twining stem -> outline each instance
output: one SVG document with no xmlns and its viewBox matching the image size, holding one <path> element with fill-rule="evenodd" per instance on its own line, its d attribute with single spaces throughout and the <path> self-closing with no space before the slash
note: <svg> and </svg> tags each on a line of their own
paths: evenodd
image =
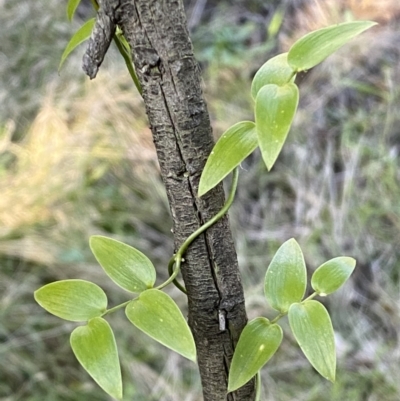
<svg viewBox="0 0 400 401">
<path fill-rule="evenodd" d="M 170 260 L 168 266 L 168 271 L 170 275 L 170 277 L 163 283 L 157 287 L 155 288 L 157 289 L 161 289 L 173 282 L 176 287 L 186 294 L 187 293 L 185 288 L 176 280 L 176 278 L 180 270 L 182 259 L 182 255 L 178 253 L 173 256 Z"/>
<path fill-rule="evenodd" d="M 238 179 L 238 168 L 235 168 L 233 171 L 232 181 L 230 191 L 227 200 L 224 205 L 222 209 L 211 219 L 190 235 L 181 246 L 177 254 L 183 255 L 192 242 L 200 235 L 224 216 L 232 205 L 235 195 L 237 187 Z"/>
<path fill-rule="evenodd" d="M 168 266 L 168 271 L 170 275 L 170 279 L 167 280 L 168 284 L 172 281 L 176 287 L 182 292 L 186 294 L 187 293 L 185 287 L 178 282 L 176 278 L 176 277 L 180 270 L 181 262 L 183 261 L 182 257 L 176 257 L 176 253 L 170 260 Z M 171 277 L 173 277 L 173 280 L 171 280 Z"/>
<path fill-rule="evenodd" d="M 164 283 L 154 288 L 160 290 L 172 282 L 183 292 L 186 293 L 186 289 L 181 284 L 175 280 L 180 270 L 181 264 L 183 260 L 183 255 L 194 240 L 211 226 L 224 216 L 229 209 L 233 202 L 238 182 L 238 167 L 233 172 L 231 188 L 226 202 L 221 210 L 211 219 L 203 225 L 188 237 L 181 246 L 178 251 L 170 260 L 168 265 L 168 269 L 170 273 L 170 276 Z M 102 316 L 106 315 L 124 307 L 132 301 L 131 299 L 105 311 Z"/>
<path fill-rule="evenodd" d="M 169 279 L 157 287 L 157 289 L 161 289 L 170 283 L 173 282 L 182 292 L 186 293 L 185 288 L 181 286 L 181 284 L 175 280 L 176 277 L 179 272 L 182 259 L 184 254 L 192 242 L 225 215 L 231 206 L 233 202 L 235 195 L 237 187 L 238 179 L 238 168 L 235 168 L 233 171 L 232 181 L 230 191 L 227 200 L 224 205 L 222 209 L 212 218 L 189 236 L 183 243 L 176 254 L 170 259 L 169 263 L 168 268 L 170 275 L 171 275 Z M 175 264 L 175 268 L 173 268 Z"/>
<path fill-rule="evenodd" d="M 178 251 L 170 260 L 168 266 L 168 270 L 170 275 L 169 279 L 157 287 L 155 289 L 161 289 L 173 282 L 177 288 L 186 294 L 186 290 L 176 279 L 176 277 L 179 273 L 183 256 L 187 249 L 193 241 L 211 226 L 224 216 L 229 209 L 233 202 L 237 186 L 238 178 L 238 168 L 234 168 L 231 189 L 227 201 L 221 210 L 211 219 L 188 237 L 181 246 Z M 132 63 L 131 57 L 123 42 L 120 38 L 118 34 L 115 34 L 113 38 L 120 53 L 123 57 L 133 82 L 141 95 L 142 95 L 142 89 Z M 106 311 L 104 315 L 122 307 L 131 301 L 119 305 Z M 97 0 L 90 0 L 95 10 L 98 11 L 99 5 Z"/>
</svg>

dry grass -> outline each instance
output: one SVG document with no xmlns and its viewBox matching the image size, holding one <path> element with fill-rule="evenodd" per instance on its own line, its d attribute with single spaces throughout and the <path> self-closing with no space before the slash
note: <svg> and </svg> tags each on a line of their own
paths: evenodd
<svg viewBox="0 0 400 401">
<path fill-rule="evenodd" d="M 400 14 L 400 3 L 396 0 L 380 0 L 378 1 L 370 0 L 303 0 L 299 1 L 288 2 L 293 8 L 293 19 L 289 21 L 291 25 L 290 34 L 296 37 L 299 37 L 313 30 L 337 23 L 343 22 L 350 19 L 359 20 L 371 20 L 379 23 L 385 25 L 396 19 Z"/>
<path fill-rule="evenodd" d="M 91 234 L 111 235 L 130 243 L 150 255 L 160 270 L 161 277 L 166 275 L 166 264 L 172 250 L 172 240 L 169 235 L 170 223 L 166 198 L 160 179 L 153 145 L 140 100 L 132 94 L 133 89 L 127 76 L 121 76 L 119 80 L 110 80 L 112 69 L 102 73 L 96 81 L 79 90 L 69 87 L 68 91 L 57 92 L 50 84 L 45 100 L 24 139 L 17 143 L 10 140 L 13 128 L 12 122 L 6 124 L 1 137 L 1 158 L 7 161 L 0 175 L 0 251 L 1 255 L 0 304 L 0 336 L 3 342 L 0 351 L 4 362 L 0 382 L 0 398 L 8 396 L 24 400 L 29 394 L 40 399 L 79 399 L 89 394 L 98 400 L 106 398 L 88 378 L 82 382 L 77 367 L 68 347 L 68 336 L 71 326 L 43 313 L 33 301 L 32 294 L 41 284 L 58 279 L 78 277 L 93 280 L 109 291 L 111 303 L 125 298 L 105 276 L 89 254 L 88 239 Z M 131 354 L 139 367 L 144 363 L 134 355 L 143 355 L 141 346 Z M 132 340 L 131 329 L 128 335 L 121 340 L 123 350 Z M 139 390 L 153 385 L 151 378 L 138 384 Z M 155 348 L 147 352 L 152 361 L 157 361 L 156 355 L 160 350 Z M 20 387 L 25 374 L 30 378 L 27 385 Z M 46 389 L 50 383 L 59 383 L 50 390 Z M 65 369 L 63 359 L 69 362 Z M 143 337 L 136 333 L 136 339 Z M 126 376 L 130 376 L 128 366 Z"/>
<path fill-rule="evenodd" d="M 3 254 L 45 264 L 56 263 L 57 245 L 51 252 L 38 235 L 27 236 L 26 232 L 34 231 L 38 227 L 46 227 L 48 237 L 57 237 L 60 231 L 64 233 L 73 227 L 82 225 L 82 216 L 87 213 L 83 220 L 88 224 L 84 229 L 86 236 L 89 230 L 94 231 L 99 210 L 89 199 L 83 210 L 78 209 L 73 197 L 85 197 L 89 188 L 106 179 L 112 170 L 127 182 L 131 178 L 138 192 L 149 184 L 155 198 L 160 197 L 165 201 L 165 197 L 158 188 L 159 181 L 155 154 L 149 131 L 145 124 L 142 107 L 139 100 L 126 91 L 120 91 L 115 80 L 112 85 L 106 84 L 107 76 L 103 75 L 94 83 L 87 87 L 83 95 L 68 100 L 56 100 L 56 94 L 50 89 L 44 103 L 24 139 L 18 143 L 14 143 L 10 140 L 12 123 L 8 124 L 9 128 L 4 131 L 1 146 L 2 155 L 12 160 L 9 167 L 0 177 L 0 191 L 2 195 L 0 199 L 0 237 L 10 241 L 3 241 L 0 249 Z M 23 238 L 15 239 L 18 233 L 24 233 Z M 124 75 L 120 82 L 128 80 Z M 131 171 L 126 171 L 127 166 L 131 166 Z M 133 194 L 124 194 L 127 198 Z"/>
<path fill-rule="evenodd" d="M 399 222 L 400 210 L 399 137 L 397 127 L 400 122 L 400 114 L 395 105 L 400 101 L 400 92 L 397 84 L 400 80 L 398 39 L 399 32 L 393 19 L 390 25 L 383 25 L 348 45 L 321 65 L 299 79 L 301 97 L 299 111 L 287 144 L 272 172 L 267 175 L 257 156 L 245 162 L 242 174 L 243 190 L 239 191 L 240 202 L 235 209 L 239 224 L 236 234 L 248 296 L 248 306 L 258 314 L 263 310 L 262 287 L 263 273 L 270 259 L 265 254 L 271 255 L 283 241 L 293 236 L 301 242 L 310 272 L 325 260 L 340 254 L 353 255 L 358 261 L 357 273 L 350 284 L 327 302 L 332 314 L 338 337 L 338 346 L 343 352 L 339 358 L 339 377 L 336 385 L 332 387 L 300 372 L 308 369 L 303 365 L 304 358 L 287 348 L 276 366 L 267 367 L 264 374 L 270 400 L 337 400 L 341 399 L 362 400 L 371 399 L 396 400 L 400 394 L 396 379 L 400 354 L 398 333 L 400 310 L 399 252 L 400 230 Z M 289 22 L 291 31 L 281 38 L 282 51 L 286 51 L 294 39 L 300 36 L 314 24 L 324 25 L 333 22 L 330 18 L 343 20 L 343 10 L 324 14 L 328 19 L 316 17 L 323 3 L 327 7 L 331 2 L 310 2 L 311 10 L 303 8 Z"/>
</svg>

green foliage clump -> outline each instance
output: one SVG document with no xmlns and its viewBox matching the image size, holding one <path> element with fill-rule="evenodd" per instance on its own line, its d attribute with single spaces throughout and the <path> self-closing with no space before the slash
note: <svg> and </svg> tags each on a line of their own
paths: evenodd
<svg viewBox="0 0 400 401">
<path fill-rule="evenodd" d="M 79 20 L 72 27 L 65 23 L 65 13 L 57 0 L 43 2 L 5 2 L 0 18 L 4 41 L 2 50 L 8 60 L 1 64 L 0 90 L 2 102 L 0 148 L 0 215 L 1 227 L 0 310 L 1 366 L 0 397 L 56 401 L 107 400 L 105 393 L 80 371 L 74 361 L 67 339 L 73 327 L 70 322 L 62 325 L 32 303 L 32 292 L 42 284 L 79 274 L 90 280 L 105 283 L 85 245 L 90 232 L 112 235 L 126 242 L 134 243 L 154 260 L 164 260 L 173 247 L 168 238 L 170 226 L 166 201 L 151 152 L 151 146 L 138 102 L 132 95 L 129 77 L 116 72 L 113 65 L 108 65 L 99 80 L 86 87 L 75 79 L 80 63 L 80 54 L 72 55 L 73 73 L 66 67 L 59 78 L 56 72 L 62 51 L 73 29 L 80 25 Z M 237 247 L 245 286 L 248 310 L 252 318 L 264 312 L 265 299 L 260 295 L 266 263 L 286 238 L 295 234 L 302 246 L 310 271 L 335 254 L 350 253 L 358 260 L 358 272 L 352 279 L 354 289 L 326 298 L 334 324 L 340 368 L 333 386 L 318 379 L 288 338 L 262 375 L 268 389 L 265 399 L 287 401 L 303 398 L 312 401 L 365 400 L 365 394 L 387 401 L 398 401 L 400 392 L 397 379 L 396 332 L 397 295 L 399 288 L 398 250 L 399 180 L 398 136 L 395 128 L 399 122 L 398 64 L 400 57 L 394 21 L 392 26 L 360 39 L 345 52 L 334 56 L 314 70 L 299 77 L 302 100 L 289 139 L 273 170 L 267 175 L 257 152 L 243 162 L 242 185 L 247 191 L 239 190 L 230 220 L 236 228 Z M 112 316 L 113 328 L 121 333 L 119 340 L 120 351 L 133 362 L 123 362 L 126 398 L 140 401 L 165 400 L 200 396 L 200 382 L 191 364 L 165 352 L 139 334 L 134 338 L 126 333 L 124 317 Z M 265 60 L 268 49 L 256 57 L 242 58 L 220 69 L 205 69 L 206 90 L 215 130 L 218 135 L 238 119 L 252 119 L 252 99 L 247 93 L 256 60 Z M 9 140 L 14 132 L 20 139 L 40 108 L 40 113 L 30 134 L 18 145 Z M 278 36 L 281 40 L 294 35 L 294 25 Z M 50 115 L 58 117 L 56 126 L 67 127 L 67 131 L 55 129 Z M 95 126 L 90 110 L 98 111 L 96 117 L 104 117 Z M 110 298 L 114 304 L 124 299 L 114 292 Z M 28 155 L 35 153 L 42 148 L 36 159 L 29 162 Z M 243 41 L 243 48 L 248 48 L 249 31 Z M 166 365 L 174 372 L 173 377 L 165 373 Z M 115 140 L 108 140 L 111 129 Z M 16 8 L 26 10 L 17 15 Z M 282 52 L 289 46 L 278 46 Z M 114 81 L 105 79 L 109 73 Z"/>
</svg>

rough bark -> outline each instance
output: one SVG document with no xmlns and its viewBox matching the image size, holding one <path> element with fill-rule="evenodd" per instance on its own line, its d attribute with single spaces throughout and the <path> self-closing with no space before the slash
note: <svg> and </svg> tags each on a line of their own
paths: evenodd
<svg viewBox="0 0 400 401">
<path fill-rule="evenodd" d="M 143 96 L 149 120 L 173 219 L 173 227 L 176 249 L 193 232 L 222 208 L 224 201 L 223 189 L 221 185 L 201 199 L 197 197 L 199 179 L 205 163 L 213 145 L 209 116 L 202 93 L 199 68 L 194 56 L 186 25 L 186 20 L 181 0 L 102 0 L 97 23 L 84 60 L 84 68 L 90 77 L 94 77 L 110 42 L 109 27 L 119 25 L 131 47 L 133 60 L 143 91 Z M 255 385 L 253 380 L 235 393 L 226 394 L 227 380 L 230 361 L 241 331 L 247 321 L 243 293 L 235 250 L 227 218 L 223 218 L 190 246 L 182 266 L 182 273 L 188 295 L 189 311 L 189 323 L 195 339 L 205 401 L 236 400 L 249 401 L 254 399 Z"/>
</svg>

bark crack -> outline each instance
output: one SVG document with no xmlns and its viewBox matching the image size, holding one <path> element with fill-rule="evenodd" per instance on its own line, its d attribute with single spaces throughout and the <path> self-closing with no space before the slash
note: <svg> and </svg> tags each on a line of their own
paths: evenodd
<svg viewBox="0 0 400 401">
<path fill-rule="evenodd" d="M 218 310 L 218 314 L 220 311 L 220 307 L 222 300 L 222 295 L 221 291 L 219 287 L 218 278 L 215 272 L 216 267 L 212 251 L 211 251 L 207 236 L 207 232 L 206 232 L 200 236 L 204 239 L 207 251 L 209 262 L 209 266 L 215 285 L 217 291 L 219 296 L 219 301 L 216 307 Z M 172 116 L 171 111 L 166 100 L 162 85 L 160 85 L 160 89 L 163 95 L 165 107 L 166 109 L 173 128 L 173 132 L 176 139 L 177 146 L 180 157 L 182 161 L 185 165 L 185 169 L 187 172 L 190 168 L 187 166 L 186 161 L 183 156 L 182 147 L 182 141 L 177 130 Z M 197 204 L 197 194 L 196 188 L 194 188 L 190 179 L 190 175 L 186 179 L 191 196 L 193 200 L 193 205 L 198 222 L 199 226 L 203 225 L 205 221 L 202 217 L 201 211 Z M 169 75 L 171 78 L 171 82 L 176 96 L 178 96 L 178 92 L 175 84 L 174 77 L 171 71 L 169 71 Z M 162 77 L 163 79 L 163 75 L 161 72 Z"/>
<path fill-rule="evenodd" d="M 221 184 L 201 198 L 197 197 L 200 175 L 213 145 L 208 111 L 202 94 L 199 70 L 188 34 L 182 0 L 102 0 L 97 19 L 105 19 L 111 28 L 120 27 L 131 48 L 136 72 L 143 90 L 143 97 L 160 165 L 161 173 L 166 189 L 174 224 L 173 228 L 176 248 L 203 223 L 211 218 L 222 208 L 224 201 L 223 188 Z M 188 294 L 189 323 L 194 336 L 198 353 L 198 361 L 203 387 L 204 401 L 253 401 L 255 392 L 253 380 L 233 394 L 226 395 L 227 377 L 234 347 L 247 320 L 244 305 L 244 300 L 236 254 L 226 216 L 193 242 L 185 255 L 185 262 L 182 267 L 182 274 Z M 103 57 L 108 47 L 100 44 L 111 40 L 113 34 L 97 29 L 100 34 L 93 33 L 87 52 L 93 58 L 94 70 L 100 66 L 99 57 L 91 54 L 90 46 L 98 46 Z M 108 17 L 104 17 L 105 10 L 111 10 Z"/>
</svg>

